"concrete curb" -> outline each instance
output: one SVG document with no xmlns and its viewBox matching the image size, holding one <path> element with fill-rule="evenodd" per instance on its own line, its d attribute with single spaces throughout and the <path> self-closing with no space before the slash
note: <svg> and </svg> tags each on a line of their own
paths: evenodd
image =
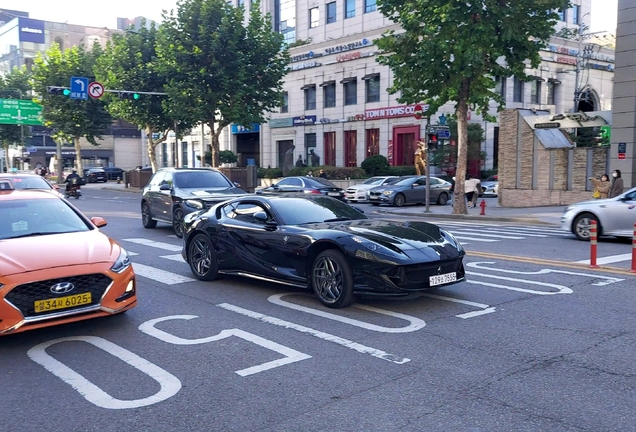
<svg viewBox="0 0 636 432">
<path fill-rule="evenodd" d="M 107 187 L 100 188 L 100 190 L 114 191 L 117 192 L 138 193 L 142 193 L 142 189 L 134 188 L 121 188 Z"/>
<path fill-rule="evenodd" d="M 467 215 L 441 214 L 430 213 L 430 214 L 423 213 L 397 212 L 377 210 L 376 209 L 375 214 L 386 214 L 398 216 L 406 216 L 422 218 L 442 219 L 461 220 L 466 220 L 475 222 L 490 221 L 525 223 L 540 225 L 558 225 L 558 223 L 549 222 L 535 218 L 517 217 L 482 216 L 469 214 Z"/>
</svg>

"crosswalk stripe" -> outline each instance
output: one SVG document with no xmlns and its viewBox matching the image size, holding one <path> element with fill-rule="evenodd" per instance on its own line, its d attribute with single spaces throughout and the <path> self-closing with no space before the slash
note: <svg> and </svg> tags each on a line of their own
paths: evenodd
<svg viewBox="0 0 636 432">
<path fill-rule="evenodd" d="M 467 240 L 479 242 L 497 242 L 501 240 L 491 239 L 478 238 L 470 237 L 466 237 L 454 235 L 455 238 L 459 240 Z"/>
<path fill-rule="evenodd" d="M 173 254 L 175 255 L 170 255 L 160 256 L 160 258 L 161 258 L 183 263 L 184 262 L 185 262 L 181 254 Z"/>
<path fill-rule="evenodd" d="M 517 231 L 513 231 L 500 229 L 494 229 L 484 228 L 483 227 L 482 232 L 489 232 L 507 234 L 514 234 L 518 235 L 521 234 L 524 236 L 530 237 L 545 238 L 549 237 L 549 235 L 528 233 L 525 232 L 521 233 Z"/>
<path fill-rule="evenodd" d="M 133 269 L 137 276 L 141 276 L 166 285 L 174 285 L 187 282 L 194 282 L 196 279 L 191 278 L 146 265 L 137 263 L 133 263 Z"/>
<path fill-rule="evenodd" d="M 525 238 L 523 237 L 513 236 L 509 236 L 494 234 L 478 233 L 466 230 L 454 230 L 450 232 L 454 234 L 456 233 L 474 235 L 480 237 L 488 237 L 506 239 L 510 239 L 521 240 Z"/>
<path fill-rule="evenodd" d="M 632 254 L 628 253 L 624 254 L 615 255 L 604 257 L 597 258 L 597 264 L 602 265 L 620 262 L 624 261 L 628 261 L 632 259 Z M 577 261 L 573 261 L 578 264 L 591 264 L 589 259 L 584 260 Z"/>
<path fill-rule="evenodd" d="M 547 228 L 547 229 L 542 228 L 538 228 L 524 227 L 512 226 L 514 227 L 509 227 L 509 228 L 517 230 L 527 231 L 531 232 L 548 233 L 552 235 L 560 235 L 569 236 L 570 234 L 562 230 L 552 229 Z"/>
<path fill-rule="evenodd" d="M 169 243 L 159 242 L 143 238 L 130 238 L 128 239 L 123 239 L 123 241 L 129 242 L 142 245 L 160 249 L 177 252 L 182 250 L 182 246 L 174 245 Z"/>
</svg>

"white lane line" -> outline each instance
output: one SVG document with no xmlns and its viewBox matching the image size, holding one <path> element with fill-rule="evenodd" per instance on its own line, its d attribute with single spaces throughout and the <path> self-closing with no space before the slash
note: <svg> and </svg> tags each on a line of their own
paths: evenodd
<svg viewBox="0 0 636 432">
<path fill-rule="evenodd" d="M 542 295 L 567 294 L 571 294 L 574 292 L 571 288 L 561 285 L 542 282 L 522 279 L 499 276 L 491 274 L 486 274 L 469 271 L 465 271 L 466 275 L 480 276 L 488 278 L 509 281 L 541 286 L 551 288 L 558 290 L 557 292 L 549 292 L 533 290 L 496 284 L 469 279 L 465 282 L 491 287 L 508 289 L 509 290 L 528 293 Z"/>
<path fill-rule="evenodd" d="M 467 305 L 483 309 L 483 310 L 476 311 L 455 315 L 458 317 L 464 319 L 470 318 L 474 317 L 495 312 L 496 308 L 488 305 L 455 298 L 430 294 L 423 293 L 422 296 L 436 299 L 446 301 L 458 303 Z"/>
<path fill-rule="evenodd" d="M 107 409 L 129 409 L 142 407 L 162 402 L 178 393 L 182 385 L 178 378 L 158 366 L 115 344 L 102 338 L 93 336 L 77 336 L 57 339 L 40 344 L 30 349 L 27 354 L 33 361 L 39 364 L 77 391 L 88 401 L 99 407 Z M 153 395 L 142 399 L 128 400 L 122 400 L 114 398 L 99 387 L 66 365 L 46 353 L 46 349 L 56 344 L 70 341 L 80 341 L 88 343 L 121 360 L 156 381 L 160 386 L 160 390 Z"/>
<path fill-rule="evenodd" d="M 454 230 L 450 232 L 454 234 L 454 233 L 467 234 L 472 235 L 480 237 L 490 237 L 495 238 L 508 239 L 523 240 L 524 238 L 525 237 L 514 236 L 510 236 L 494 234 L 479 233 L 466 230 Z"/>
<path fill-rule="evenodd" d="M 166 259 L 174 261 L 183 263 L 185 262 L 181 254 L 173 254 L 175 255 L 170 255 L 160 256 L 160 258 Z"/>
<path fill-rule="evenodd" d="M 129 251 L 127 250 L 128 254 L 131 256 L 137 256 L 140 254 L 135 252 Z"/>
<path fill-rule="evenodd" d="M 167 235 L 167 237 L 177 239 L 179 238 L 177 236 L 173 234 L 174 235 Z"/>
<path fill-rule="evenodd" d="M 136 275 L 140 276 L 168 285 L 174 285 L 187 282 L 193 282 L 197 280 L 160 269 L 142 264 L 137 263 L 133 263 L 133 269 Z"/>
<path fill-rule="evenodd" d="M 155 241 L 143 238 L 131 238 L 122 240 L 133 243 L 151 247 L 165 250 L 177 252 L 182 250 L 182 246 L 175 245 L 167 243 Z"/>
<path fill-rule="evenodd" d="M 270 296 L 267 300 L 272 303 L 277 305 L 343 323 L 373 331 L 387 333 L 407 333 L 419 330 L 426 325 L 425 321 L 412 316 L 364 305 L 356 304 L 352 305 L 352 307 L 375 313 L 389 316 L 410 322 L 410 324 L 404 327 L 388 327 L 380 326 L 350 318 L 345 317 L 332 313 L 292 303 L 282 300 L 282 297 L 290 295 L 292 293 L 282 293 Z"/>
<path fill-rule="evenodd" d="M 527 231 L 531 232 L 546 233 L 552 235 L 568 236 L 572 234 L 566 232 L 562 230 L 554 229 L 535 228 L 525 227 L 520 227 L 514 226 L 512 227 L 506 227 L 508 228 L 516 230 Z"/>
<path fill-rule="evenodd" d="M 633 258 L 631 253 L 626 254 L 622 254 L 609 256 L 605 257 L 597 258 L 597 264 L 602 265 L 620 262 L 629 261 Z M 574 263 L 581 264 L 590 264 L 590 259 L 584 259 L 586 260 L 574 261 Z"/>
<path fill-rule="evenodd" d="M 489 232 L 507 234 L 519 235 L 520 234 L 524 236 L 525 237 L 529 237 L 546 238 L 550 237 L 549 235 L 541 234 L 535 234 L 523 232 L 514 231 L 510 230 L 498 229 L 485 228 L 481 231 L 484 232 Z"/>
<path fill-rule="evenodd" d="M 260 321 L 271 324 L 305 333 L 327 341 L 333 342 L 340 345 L 364 354 L 368 354 L 372 356 L 398 364 L 403 364 L 411 361 L 407 358 L 401 358 L 389 353 L 373 348 L 333 335 L 273 317 L 225 303 L 216 305 L 220 308 L 253 318 Z"/>
<path fill-rule="evenodd" d="M 461 240 L 467 240 L 479 242 L 497 242 L 502 240 L 491 239 L 487 239 L 477 238 L 472 237 L 458 236 L 453 234 L 456 239 Z"/>
</svg>

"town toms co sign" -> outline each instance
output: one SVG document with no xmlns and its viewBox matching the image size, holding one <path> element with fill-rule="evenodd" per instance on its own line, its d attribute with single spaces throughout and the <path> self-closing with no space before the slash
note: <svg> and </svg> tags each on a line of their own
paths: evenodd
<svg viewBox="0 0 636 432">
<path fill-rule="evenodd" d="M 380 119 L 413 116 L 415 112 L 415 105 L 407 105 L 405 106 L 400 106 L 383 108 L 373 109 L 367 109 L 365 112 L 365 118 L 367 121 L 371 120 Z M 423 112 L 427 110 L 429 106 L 427 105 L 422 105 Z"/>
<path fill-rule="evenodd" d="M 45 30 L 44 21 L 32 19 L 21 17 L 20 16 L 18 20 L 19 34 L 19 42 L 29 42 L 41 44 L 45 43 Z"/>
</svg>

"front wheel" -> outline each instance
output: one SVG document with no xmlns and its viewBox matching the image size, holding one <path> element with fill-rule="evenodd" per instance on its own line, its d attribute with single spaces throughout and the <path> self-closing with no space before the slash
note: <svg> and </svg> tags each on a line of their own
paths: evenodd
<svg viewBox="0 0 636 432">
<path fill-rule="evenodd" d="M 447 204 L 448 200 L 448 195 L 445 193 L 441 193 L 438 198 L 437 203 L 438 205 L 442 205 L 443 206 Z"/>
<path fill-rule="evenodd" d="M 144 202 L 142 205 L 142 223 L 144 227 L 144 228 L 151 229 L 156 227 L 157 223 L 157 221 L 152 219 L 152 217 L 148 203 Z"/>
<path fill-rule="evenodd" d="M 405 204 L 406 200 L 404 195 L 400 193 L 401 194 L 396 195 L 395 199 L 394 200 L 394 205 L 397 207 L 401 207 Z"/>
<path fill-rule="evenodd" d="M 353 276 L 349 265 L 344 255 L 338 250 L 329 249 L 324 251 L 317 256 L 312 266 L 310 278 L 311 285 L 315 293 L 323 305 L 332 308 L 341 308 L 346 307 L 355 301 L 355 297 L 353 287 Z"/>
<path fill-rule="evenodd" d="M 192 272 L 197 279 L 205 281 L 210 281 L 218 278 L 218 265 L 216 252 L 210 239 L 206 234 L 197 234 L 190 242 L 188 245 L 188 263 Z"/>
<path fill-rule="evenodd" d="M 582 213 L 575 218 L 572 229 L 573 234 L 580 240 L 585 241 L 589 241 L 591 236 L 591 231 L 592 221 L 596 221 L 597 225 L 597 235 L 600 235 L 600 225 L 596 216 L 590 213 Z"/>
<path fill-rule="evenodd" d="M 178 238 L 182 238 L 184 233 L 183 220 L 184 217 L 183 212 L 181 209 L 176 209 L 173 215 L 173 230 L 175 234 Z"/>
</svg>

